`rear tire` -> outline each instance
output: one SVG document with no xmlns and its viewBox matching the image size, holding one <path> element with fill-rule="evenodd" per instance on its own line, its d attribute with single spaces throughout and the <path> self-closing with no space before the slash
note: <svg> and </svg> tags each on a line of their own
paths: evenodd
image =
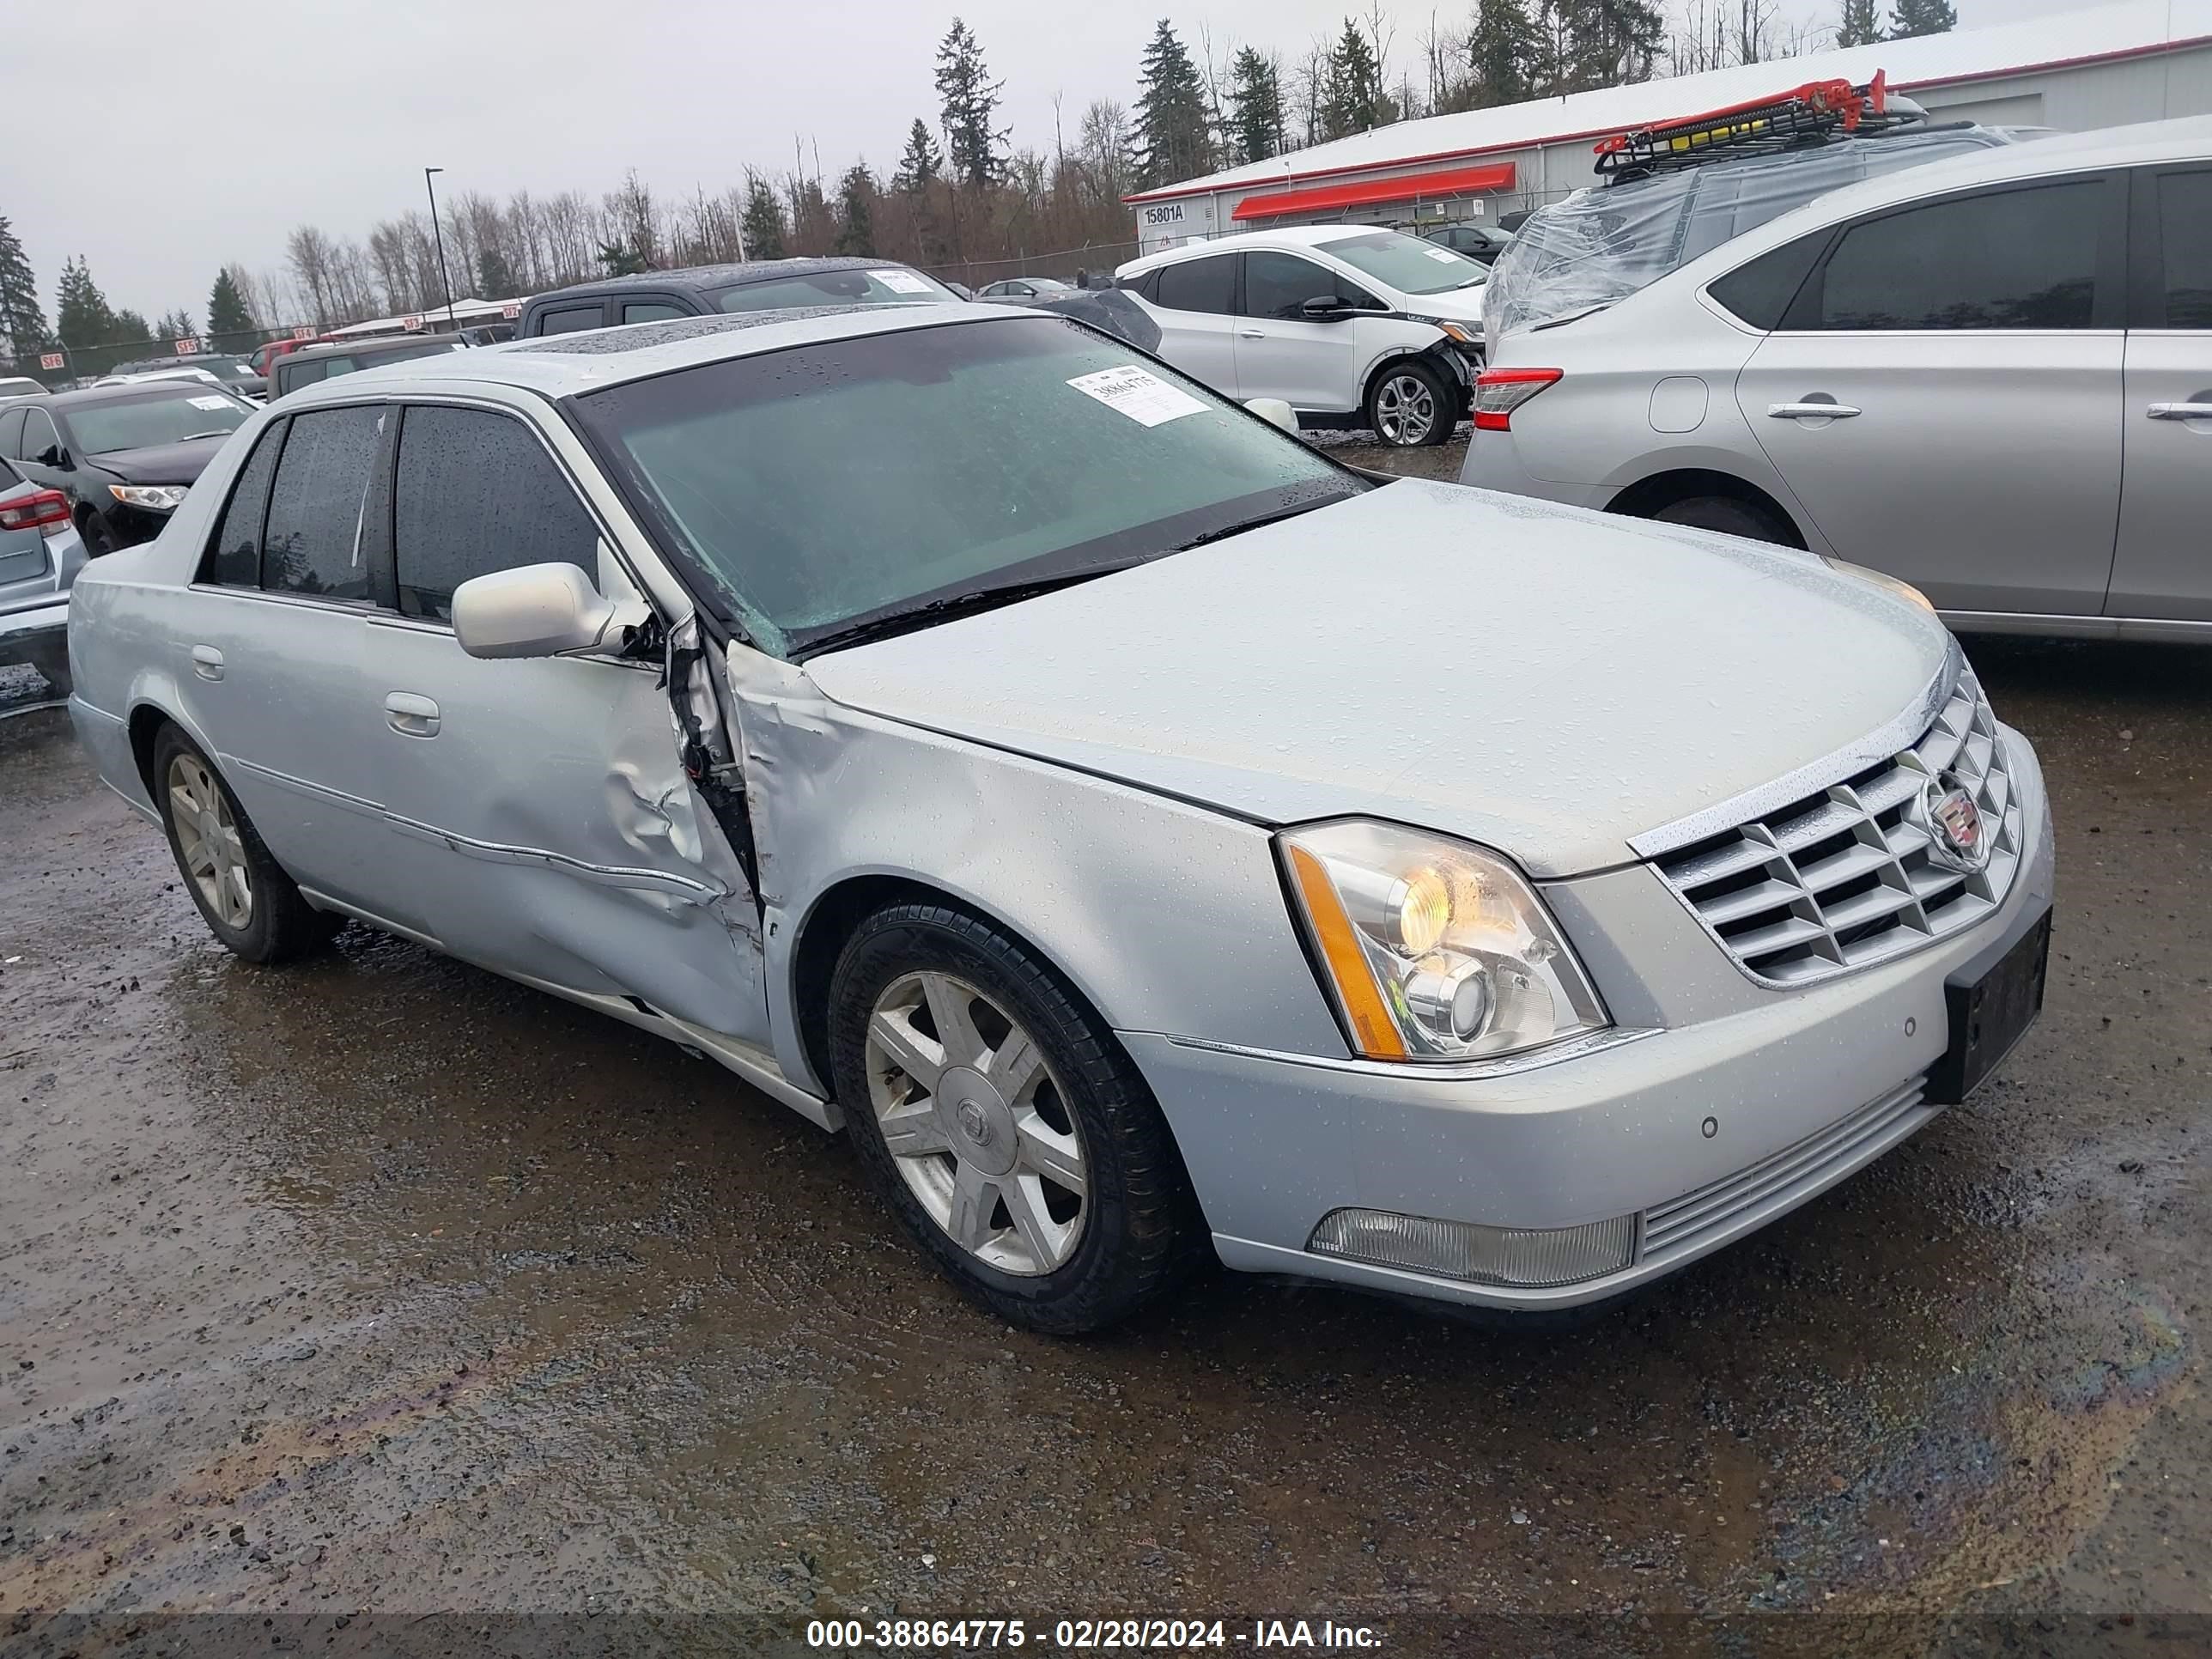
<svg viewBox="0 0 2212 1659">
<path fill-rule="evenodd" d="M 153 750 L 154 794 L 185 886 L 216 938 L 236 956 L 256 963 L 272 964 L 307 953 L 325 945 L 344 919 L 314 908 L 271 855 L 212 763 L 173 723 L 165 723 L 155 737 Z"/>
<path fill-rule="evenodd" d="M 885 908 L 864 920 L 842 952 L 829 989 L 831 1071 L 855 1152 L 872 1185 L 944 1272 L 997 1316 L 1032 1330 L 1060 1335 L 1095 1331 L 1120 1321 L 1169 1288 L 1195 1257 L 1205 1229 L 1172 1137 L 1140 1073 L 1055 974 L 989 922 L 939 903 L 907 902 Z"/>
<path fill-rule="evenodd" d="M 1397 447 L 1435 447 L 1449 441 L 1456 428 L 1460 413 L 1457 392 L 1437 370 L 1419 361 L 1407 360 L 1390 364 L 1378 374 L 1368 393 L 1366 421 L 1383 444 Z"/>
<path fill-rule="evenodd" d="M 1747 539 L 1784 545 L 1796 545 L 1796 538 L 1773 514 L 1753 503 L 1731 496 L 1710 495 L 1687 498 L 1661 507 L 1650 515 L 1654 520 L 1737 536 Z"/>
</svg>

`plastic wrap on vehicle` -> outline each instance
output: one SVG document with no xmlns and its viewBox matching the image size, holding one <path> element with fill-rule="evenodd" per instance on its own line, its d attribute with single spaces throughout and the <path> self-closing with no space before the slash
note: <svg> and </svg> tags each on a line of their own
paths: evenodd
<svg viewBox="0 0 2212 1659">
<path fill-rule="evenodd" d="M 1615 303 L 1726 241 L 1834 189 L 1913 166 L 2034 136 L 2029 130 L 1956 126 L 1839 141 L 1803 151 L 1713 162 L 1612 186 L 1588 188 L 1530 214 L 1492 266 L 1485 303 L 1487 343 L 1493 359 L 1502 339 Z"/>
</svg>

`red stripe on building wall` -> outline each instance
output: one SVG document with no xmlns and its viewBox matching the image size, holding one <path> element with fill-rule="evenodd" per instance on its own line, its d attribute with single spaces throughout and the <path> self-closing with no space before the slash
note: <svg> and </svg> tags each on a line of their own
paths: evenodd
<svg viewBox="0 0 2212 1659">
<path fill-rule="evenodd" d="M 1239 203 L 1231 216 L 1233 220 L 1246 221 L 1361 206 L 1474 193 L 1495 193 L 1512 190 L 1516 175 L 1516 165 L 1510 162 L 1490 166 L 1438 171 L 1378 180 L 1369 180 L 1303 191 L 1250 195 Z"/>
</svg>

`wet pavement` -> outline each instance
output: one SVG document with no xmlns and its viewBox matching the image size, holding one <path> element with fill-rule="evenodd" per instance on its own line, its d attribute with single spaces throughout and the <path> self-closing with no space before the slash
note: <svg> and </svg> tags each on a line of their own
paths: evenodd
<svg viewBox="0 0 2212 1659">
<path fill-rule="evenodd" d="M 940 1280 L 862 1192 L 845 1148 L 707 1063 L 583 1011 L 358 927 L 313 962 L 267 971 L 228 958 L 200 926 L 157 835 L 94 781 L 57 711 L 0 719 L 0 1651 L 94 1651 L 53 1610 L 103 1614 L 118 1650 L 147 1651 L 146 1616 L 166 1609 L 270 1615 L 278 1637 L 321 1651 L 361 1612 L 734 1616 L 754 1641 L 827 1616 L 1298 1616 L 1376 1626 L 1398 1650 L 1478 1650 L 1481 1620 L 1506 1613 L 1604 1614 L 1603 1638 L 1514 1651 L 1646 1650 L 1696 1641 L 1686 1616 L 1818 1610 L 1826 1620 L 1775 1622 L 1820 1650 L 1924 1650 L 1929 1613 L 2033 1615 L 2084 1640 L 2124 1641 L 2142 1615 L 2212 1613 L 2212 1419 L 2203 1385 L 2212 1186 L 2203 1156 L 2212 1012 L 2212 654 L 2172 649 L 1969 641 L 1999 711 L 2041 746 L 2061 834 L 2058 925 L 2046 1014 L 1996 1083 L 1856 1180 L 1585 1330 L 1503 1333 L 1353 1295 L 1212 1275 L 1128 1328 L 1083 1342 L 1034 1339 L 988 1320 Z M 2212 1626 L 2195 1622 L 2154 1650 L 2202 1651 Z"/>
</svg>

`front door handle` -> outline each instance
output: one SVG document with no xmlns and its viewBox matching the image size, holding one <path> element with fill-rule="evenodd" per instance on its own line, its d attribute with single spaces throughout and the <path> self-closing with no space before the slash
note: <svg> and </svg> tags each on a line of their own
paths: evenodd
<svg viewBox="0 0 2212 1659">
<path fill-rule="evenodd" d="M 441 712 L 438 705 L 429 698 L 413 694 L 394 691 L 384 700 L 389 723 L 394 731 L 406 736 L 426 738 L 436 736 L 441 729 Z"/>
<path fill-rule="evenodd" d="M 2212 401 L 2153 403 L 2147 410 L 2148 418 L 2155 420 L 2212 420 Z"/>
<path fill-rule="evenodd" d="M 212 682 L 221 681 L 224 678 L 225 660 L 221 650 L 210 645 L 199 644 L 192 647 L 191 653 L 195 673 L 203 679 Z"/>
<path fill-rule="evenodd" d="M 1825 401 L 1771 403 L 1767 411 L 1769 417 L 1782 419 L 1834 419 L 1855 417 L 1862 412 L 1857 407 Z"/>
<path fill-rule="evenodd" d="M 1256 340 L 1267 337 L 1264 331 L 1253 328 L 1239 330 L 1239 338 Z"/>
</svg>

